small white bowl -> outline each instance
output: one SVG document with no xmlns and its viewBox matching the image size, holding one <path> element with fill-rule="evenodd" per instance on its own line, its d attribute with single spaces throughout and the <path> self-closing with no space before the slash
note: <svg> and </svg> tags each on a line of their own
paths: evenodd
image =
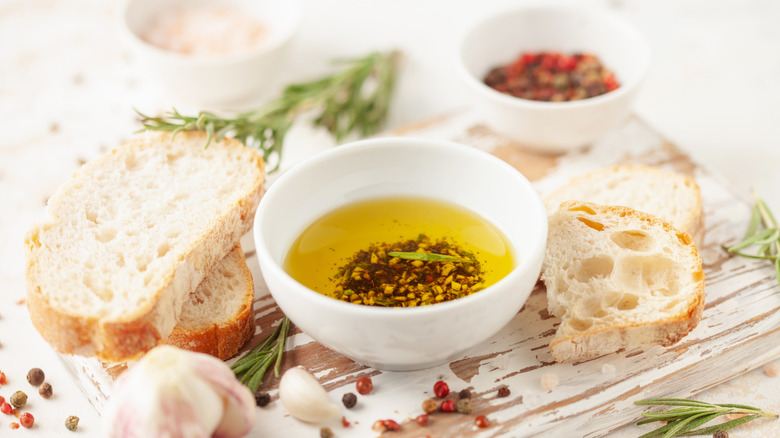
<svg viewBox="0 0 780 438">
<path fill-rule="evenodd" d="M 381 138 L 344 145 L 314 156 L 294 167 L 279 178 L 263 197 L 256 215 L 254 233 L 258 258 L 264 279 L 281 310 L 303 331 L 322 344 L 358 362 L 378 369 L 403 371 L 426 368 L 453 360 L 472 347 L 487 340 L 511 320 L 521 308 L 536 283 L 541 267 L 547 237 L 547 215 L 540 198 L 527 179 L 506 163 L 482 151 L 455 143 L 417 139 Z M 386 308 L 357 305 L 327 297 L 300 284 L 283 270 L 283 262 L 294 241 L 312 222 L 340 206 L 364 200 L 398 195 L 431 197 L 464 206 L 491 222 L 504 233 L 515 253 L 516 267 L 503 279 L 479 292 L 456 300 L 428 306 L 408 308 Z"/>
<path fill-rule="evenodd" d="M 485 121 L 491 129 L 515 140 L 524 146 L 540 151 L 554 153 L 575 149 L 592 143 L 619 123 L 629 112 L 650 62 L 650 47 L 639 33 L 617 17 L 605 11 L 567 6 L 533 6 L 501 12 L 478 23 L 466 33 L 459 47 L 459 69 L 461 75 L 475 96 Z M 483 83 L 484 76 L 493 68 L 511 63 L 524 51 L 535 52 L 550 51 L 568 54 L 577 52 L 595 54 L 607 68 L 613 71 L 620 85 L 616 90 L 602 95 L 577 101 L 555 102 L 536 101 L 519 98 L 496 91 Z"/>
<path fill-rule="evenodd" d="M 215 0 L 124 0 L 118 11 L 120 36 L 133 51 L 150 74 L 158 78 L 167 93 L 188 103 L 218 106 L 250 101 L 263 93 L 279 71 L 292 40 L 299 28 L 302 14 L 300 0 L 227 0 L 219 2 Z M 145 41 L 142 36 L 159 14 L 169 12 L 174 8 L 188 8 L 217 4 L 235 8 L 238 12 L 255 18 L 267 28 L 267 37 L 252 50 L 241 53 L 218 55 L 189 55 L 162 49 Z"/>
</svg>

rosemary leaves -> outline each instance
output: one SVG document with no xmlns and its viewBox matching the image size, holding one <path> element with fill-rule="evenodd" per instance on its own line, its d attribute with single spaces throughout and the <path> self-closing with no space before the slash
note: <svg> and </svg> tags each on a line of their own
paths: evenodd
<svg viewBox="0 0 780 438">
<path fill-rule="evenodd" d="M 637 425 L 646 424 L 658 421 L 666 424 L 653 431 L 640 436 L 639 438 L 651 438 L 655 437 L 668 438 L 677 436 L 700 435 L 710 435 L 719 430 L 728 430 L 760 417 L 778 418 L 778 415 L 750 406 L 734 404 L 714 404 L 693 400 L 692 399 L 651 399 L 635 402 L 638 405 L 670 406 L 675 408 L 666 411 L 658 412 L 646 412 L 641 415 L 647 419 L 639 421 Z M 709 427 L 700 427 L 718 417 L 727 414 L 743 414 L 744 416 Z"/>
<path fill-rule="evenodd" d="M 391 257 L 396 257 L 400 259 L 440 262 L 469 262 L 466 259 L 459 257 L 441 254 L 418 252 L 388 252 L 387 255 Z"/>
<path fill-rule="evenodd" d="M 278 169 L 285 136 L 299 114 L 308 111 L 318 111 L 312 123 L 317 126 L 326 128 L 339 142 L 351 133 L 366 136 L 376 133 L 382 126 L 387 116 L 389 103 L 394 85 L 399 53 L 394 51 L 385 53 L 376 52 L 362 58 L 337 60 L 336 64 L 345 68 L 329 76 L 307 82 L 287 86 L 279 97 L 269 102 L 257 110 L 241 113 L 232 118 L 219 116 L 203 110 L 196 116 L 182 115 L 175 109 L 161 117 L 152 117 L 138 112 L 144 130 L 179 132 L 183 130 L 202 130 L 208 133 L 209 143 L 212 139 L 218 141 L 227 136 L 236 138 L 247 146 L 259 149 L 272 172 Z"/>
<path fill-rule="evenodd" d="M 237 378 L 251 390 L 256 393 L 268 368 L 273 362 L 275 377 L 279 378 L 279 370 L 284 350 L 284 346 L 290 325 L 289 319 L 285 316 L 274 332 L 265 338 L 234 363 L 231 367 Z"/>
<path fill-rule="evenodd" d="M 780 230 L 776 219 L 765 202 L 753 191 L 755 202 L 752 211 L 752 216 L 742 242 L 729 246 L 722 246 L 725 250 L 732 254 L 744 257 L 758 259 L 765 259 L 771 261 L 774 266 L 778 283 L 780 285 Z M 755 252 L 751 254 L 742 250 L 755 247 Z"/>
</svg>

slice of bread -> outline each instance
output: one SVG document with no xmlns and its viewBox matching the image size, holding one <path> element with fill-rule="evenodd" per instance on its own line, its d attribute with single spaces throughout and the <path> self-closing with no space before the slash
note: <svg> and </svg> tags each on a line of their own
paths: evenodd
<svg viewBox="0 0 780 438">
<path fill-rule="evenodd" d="M 140 136 L 83 166 L 49 199 L 46 222 L 33 227 L 25 237 L 26 256 L 27 302 L 32 322 L 44 338 L 59 352 L 98 357 L 110 361 L 120 361 L 137 357 L 169 335 L 177 323 L 183 305 L 195 289 L 252 226 L 254 213 L 262 195 L 265 167 L 260 154 L 229 138 L 206 146 L 206 134 L 198 132 L 180 132 L 173 140 L 169 134 Z"/>
<path fill-rule="evenodd" d="M 251 273 L 246 264 L 241 246 L 237 245 L 205 279 L 189 297 L 182 309 L 179 322 L 168 337 L 161 342 L 192 351 L 205 353 L 225 360 L 235 355 L 243 344 L 253 336 L 255 328 L 253 309 L 254 288 Z"/>
<path fill-rule="evenodd" d="M 573 178 L 543 198 L 549 215 L 554 213 L 562 202 L 570 200 L 586 201 L 604 205 L 626 206 L 656 216 L 691 235 L 696 243 L 701 243 L 704 231 L 702 201 L 699 187 L 693 178 L 673 172 L 669 172 L 656 167 L 636 164 L 624 164 L 596 170 Z"/>
<path fill-rule="evenodd" d="M 563 319 L 550 344 L 554 359 L 559 362 L 582 360 L 647 344 L 671 345 L 677 342 L 699 323 L 704 303 L 704 276 L 701 260 L 690 236 L 654 216 L 625 207 L 608 206 L 568 200 L 549 219 L 549 233 L 542 278 L 547 288 L 548 311 Z"/>
</svg>

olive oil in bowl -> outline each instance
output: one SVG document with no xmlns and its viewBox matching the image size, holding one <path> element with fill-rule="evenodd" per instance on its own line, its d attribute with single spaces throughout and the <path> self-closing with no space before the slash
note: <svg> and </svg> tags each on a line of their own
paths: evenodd
<svg viewBox="0 0 780 438">
<path fill-rule="evenodd" d="M 311 289 L 330 297 L 358 304 L 392 307 L 416 307 L 447 301 L 474 293 L 497 282 L 514 268 L 516 261 L 511 247 L 502 232 L 481 216 L 461 206 L 435 199 L 412 197 L 388 197 L 359 202 L 341 207 L 316 220 L 297 238 L 286 256 L 284 268 L 297 281 Z"/>
</svg>

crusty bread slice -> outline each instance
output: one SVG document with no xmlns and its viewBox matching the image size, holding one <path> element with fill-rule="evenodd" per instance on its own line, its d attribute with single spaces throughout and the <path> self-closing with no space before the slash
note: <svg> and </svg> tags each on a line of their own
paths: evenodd
<svg viewBox="0 0 780 438">
<path fill-rule="evenodd" d="M 198 132 L 181 132 L 173 139 L 167 134 L 141 136 L 84 165 L 49 199 L 46 222 L 33 227 L 26 236 L 27 303 L 33 324 L 45 339 L 59 352 L 96 356 L 111 361 L 131 359 L 145 352 L 171 333 L 190 294 L 252 226 L 254 212 L 262 195 L 264 168 L 261 154 L 230 138 L 206 146 L 206 134 Z"/>
<path fill-rule="evenodd" d="M 593 171 L 577 176 L 544 197 L 545 206 L 551 216 L 562 202 L 570 200 L 586 201 L 604 205 L 626 206 L 656 216 L 691 235 L 696 243 L 701 243 L 704 232 L 702 200 L 699 186 L 693 178 L 651 166 L 636 164 L 622 164 Z"/>
<path fill-rule="evenodd" d="M 255 327 L 253 308 L 254 289 L 251 272 L 247 266 L 241 246 L 237 245 L 205 279 L 189 297 L 182 309 L 179 322 L 168 337 L 161 342 L 189 350 L 209 354 L 225 360 L 235 355 L 243 344 L 253 336 Z"/>
<path fill-rule="evenodd" d="M 560 362 L 588 359 L 627 348 L 650 344 L 671 345 L 678 341 L 699 323 L 704 303 L 704 276 L 701 260 L 690 236 L 655 217 L 626 207 L 606 206 L 576 201 L 569 201 L 560 205 L 560 209 L 549 218 L 549 233 L 542 278 L 547 288 L 548 310 L 563 319 L 550 345 L 555 360 Z"/>
</svg>

